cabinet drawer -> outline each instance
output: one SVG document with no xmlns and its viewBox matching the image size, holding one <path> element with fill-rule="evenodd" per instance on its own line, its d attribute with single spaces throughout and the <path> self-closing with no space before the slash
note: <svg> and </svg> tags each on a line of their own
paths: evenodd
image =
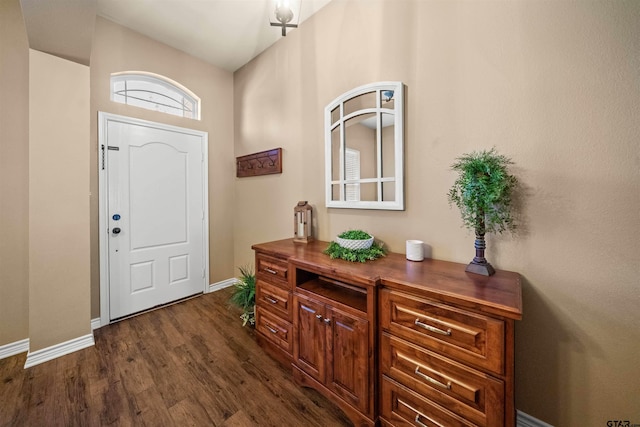
<svg viewBox="0 0 640 427">
<path fill-rule="evenodd" d="M 504 374 L 505 325 L 503 321 L 450 306 L 441 303 L 388 289 L 383 289 L 380 298 L 380 323 L 382 328 L 412 342 L 468 364 L 487 369 L 499 374 Z"/>
<path fill-rule="evenodd" d="M 394 381 L 386 377 L 383 377 L 381 388 L 381 417 L 388 423 L 394 426 L 446 427 L 474 427 L 473 423 L 458 416 L 435 403 L 421 397 Z"/>
<path fill-rule="evenodd" d="M 292 324 L 270 313 L 260 306 L 256 306 L 256 330 L 273 343 L 288 353 L 292 355 L 293 347 L 293 329 Z"/>
<path fill-rule="evenodd" d="M 283 260 L 266 255 L 258 253 L 256 255 L 256 273 L 257 277 L 284 288 L 289 289 L 290 287 L 288 283 L 288 264 L 286 260 Z"/>
<path fill-rule="evenodd" d="M 480 426 L 495 426 L 501 424 L 504 416 L 504 382 L 486 374 L 453 361 L 383 332 L 381 339 L 381 365 L 382 373 L 414 391 Z"/>
<path fill-rule="evenodd" d="M 262 280 L 258 279 L 256 289 L 256 303 L 271 312 L 276 313 L 290 322 L 292 318 L 292 296 L 291 292 L 276 286 L 270 284 Z"/>
</svg>

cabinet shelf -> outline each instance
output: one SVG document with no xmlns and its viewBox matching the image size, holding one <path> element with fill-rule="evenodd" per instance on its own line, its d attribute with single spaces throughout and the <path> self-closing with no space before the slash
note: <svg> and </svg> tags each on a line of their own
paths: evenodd
<svg viewBox="0 0 640 427">
<path fill-rule="evenodd" d="M 366 290 L 334 280 L 320 276 L 297 285 L 298 288 L 313 294 L 324 298 L 328 300 L 332 303 L 338 302 L 366 314 L 367 310 L 367 295 Z"/>
</svg>

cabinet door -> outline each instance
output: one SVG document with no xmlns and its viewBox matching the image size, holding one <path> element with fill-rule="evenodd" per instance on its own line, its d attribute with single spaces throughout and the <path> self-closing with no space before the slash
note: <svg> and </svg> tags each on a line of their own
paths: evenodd
<svg viewBox="0 0 640 427">
<path fill-rule="evenodd" d="M 370 382 L 369 369 L 372 352 L 368 343 L 368 331 L 369 323 L 366 319 L 360 318 L 331 307 L 327 307 L 327 318 L 330 322 L 325 322 L 327 331 L 327 379 L 326 384 L 328 388 L 355 407 L 365 413 L 369 413 L 369 386 Z"/>
<path fill-rule="evenodd" d="M 320 382 L 324 383 L 325 379 L 325 351 L 326 329 L 324 320 L 325 314 L 325 305 L 300 295 L 294 295 L 294 331 L 295 335 L 294 344 L 294 363 L 308 374 Z"/>
</svg>

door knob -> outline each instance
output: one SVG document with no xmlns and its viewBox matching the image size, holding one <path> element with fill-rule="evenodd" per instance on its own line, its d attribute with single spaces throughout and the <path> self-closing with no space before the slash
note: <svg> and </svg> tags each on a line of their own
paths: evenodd
<svg viewBox="0 0 640 427">
<path fill-rule="evenodd" d="M 117 227 L 116 227 L 112 229 L 113 234 L 117 234 L 116 235 L 120 233 L 121 231 L 121 229 Z"/>
</svg>

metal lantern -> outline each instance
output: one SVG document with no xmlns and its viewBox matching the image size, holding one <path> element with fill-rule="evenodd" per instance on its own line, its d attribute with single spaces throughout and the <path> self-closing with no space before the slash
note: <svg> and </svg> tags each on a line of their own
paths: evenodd
<svg viewBox="0 0 640 427">
<path fill-rule="evenodd" d="M 294 242 L 307 243 L 313 240 L 312 231 L 312 208 L 307 201 L 299 201 L 294 208 Z"/>
</svg>

